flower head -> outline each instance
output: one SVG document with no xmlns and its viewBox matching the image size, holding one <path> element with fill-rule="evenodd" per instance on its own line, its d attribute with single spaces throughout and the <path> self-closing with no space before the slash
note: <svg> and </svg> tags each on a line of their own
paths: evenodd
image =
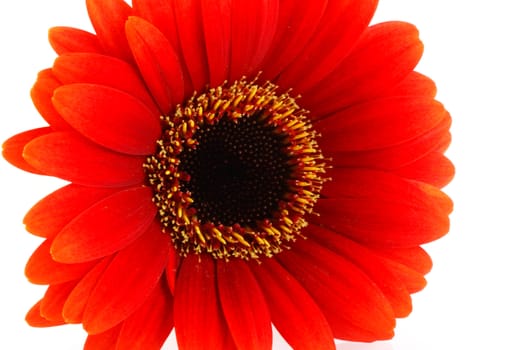
<svg viewBox="0 0 523 350">
<path fill-rule="evenodd" d="M 24 220 L 28 231 L 45 239 L 28 261 L 26 273 L 31 282 L 49 286 L 44 296 L 27 314 L 27 322 L 36 327 L 80 322 L 88 333 L 85 349 L 159 349 L 174 327 L 180 349 L 271 349 L 271 323 L 294 349 L 334 349 L 334 338 L 369 342 L 392 337 L 396 318 L 408 316 L 412 308 L 410 294 L 422 289 L 432 261 L 420 245 L 442 237 L 448 230 L 452 202 L 440 189 L 452 179 L 454 168 L 443 154 L 450 142 L 450 115 L 436 99 L 434 82 L 414 70 L 423 50 L 416 28 L 408 23 L 391 22 L 368 26 L 378 0 L 285 1 L 275 0 L 135 0 L 131 6 L 122 0 L 87 0 L 87 9 L 96 34 L 73 28 L 57 27 L 49 30 L 50 43 L 58 55 L 52 67 L 40 72 L 30 96 L 48 126 L 17 134 L 4 143 L 3 156 L 22 170 L 64 179 L 71 183 L 42 199 L 28 212 Z"/>
</svg>

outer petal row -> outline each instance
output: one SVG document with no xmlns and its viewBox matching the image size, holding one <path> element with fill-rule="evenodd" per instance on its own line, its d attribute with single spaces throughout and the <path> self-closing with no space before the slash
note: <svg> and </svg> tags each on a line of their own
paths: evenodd
<svg viewBox="0 0 523 350">
<path fill-rule="evenodd" d="M 359 38 L 364 30 L 368 25 L 375 11 L 378 1 L 374 0 L 363 1 L 359 0 L 335 0 L 329 1 L 316 31 L 305 47 L 299 54 L 299 59 L 297 59 L 282 72 L 277 82 L 281 87 L 291 87 L 299 93 L 307 90 L 334 70 L 343 59 L 349 55 L 351 49 Z"/>
<path fill-rule="evenodd" d="M 33 140 L 41 136 L 49 134 L 53 131 L 50 127 L 40 128 L 26 131 L 11 137 L 2 144 L 2 155 L 8 162 L 22 170 L 36 174 L 43 174 L 43 172 L 37 169 L 28 163 L 23 156 L 23 152 L 26 145 Z"/>
<path fill-rule="evenodd" d="M 89 17 L 99 39 L 100 44 L 106 53 L 123 59 L 131 62 L 132 56 L 126 40 L 125 33 L 123 29 L 126 20 L 133 13 L 131 8 L 124 0 L 86 0 Z"/>
<path fill-rule="evenodd" d="M 331 116 L 315 123 L 315 128 L 324 135 L 320 140 L 323 150 L 327 152 L 335 151 L 360 151 L 384 148 L 397 145 L 419 137 L 435 127 L 449 115 L 440 103 L 430 99 L 424 99 L 417 97 L 399 97 L 397 98 L 384 98 L 350 107 Z"/>
<path fill-rule="evenodd" d="M 151 94 L 155 99 L 163 114 L 167 114 L 172 113 L 176 105 L 181 103 L 184 96 L 184 85 L 182 69 L 176 53 L 166 37 L 154 26 L 148 22 L 138 17 L 130 17 L 126 23 L 125 29 L 128 41 L 135 60 L 140 70 L 141 74 L 147 85 Z"/>
<path fill-rule="evenodd" d="M 257 262 L 251 263 L 250 266 L 264 294 L 271 316 L 271 320 L 282 335 L 292 348 L 298 350 L 335 349 L 332 331 L 320 308 L 298 281 L 277 262 L 273 259 L 265 259 L 261 264 Z"/>
<path fill-rule="evenodd" d="M 33 167 L 48 175 L 55 176 L 74 183 L 90 186 L 111 187 L 121 187 L 139 184 L 143 183 L 144 176 L 142 165 L 144 161 L 144 157 L 133 157 L 115 153 L 84 140 L 76 134 L 68 132 L 54 132 L 34 139 L 25 146 L 23 153 L 24 159 Z"/>
<path fill-rule="evenodd" d="M 291 250 L 278 254 L 275 258 L 300 282 L 313 298 L 324 314 L 336 338 L 360 341 L 373 341 L 379 339 L 387 339 L 392 337 L 395 324 L 394 312 L 388 301 L 371 279 L 356 266 L 346 259 L 326 248 L 310 240 L 298 240 Z"/>
<path fill-rule="evenodd" d="M 49 30 L 49 41 L 52 47 L 58 55 L 62 55 L 68 53 L 80 52 L 99 53 L 103 53 L 103 50 L 96 35 L 76 28 L 66 27 L 54 27 Z"/>
<path fill-rule="evenodd" d="M 162 343 L 172 328 L 172 297 L 165 282 L 159 282 L 165 270 L 170 243 L 167 235 L 161 234 L 158 227 L 154 225 L 133 243 L 114 254 L 92 263 L 88 272 L 81 274 L 80 265 L 69 265 L 70 273 L 76 273 L 77 277 L 73 280 L 51 284 L 43 298 L 28 315 L 29 322 L 47 326 L 52 324 L 47 324 L 38 318 L 38 314 L 44 319 L 54 323 L 82 323 L 90 334 L 104 333 L 123 322 L 122 334 L 133 338 L 120 340 L 122 344 L 133 340 L 150 341 Z M 137 326 L 144 327 L 139 321 L 145 318 L 155 319 L 155 323 L 149 325 L 151 332 L 143 335 L 138 332 Z M 136 261 L 147 261 L 147 264 L 136 264 Z M 41 247 L 48 248 L 47 242 Z M 147 311 L 142 308 L 146 303 Z M 153 302 L 160 303 L 153 307 Z M 34 260 L 40 257 L 34 255 Z M 155 300 L 150 300 L 152 296 Z"/>
<path fill-rule="evenodd" d="M 216 268 L 213 259 L 205 255 L 198 256 L 190 255 L 183 259 L 178 275 L 174 298 L 174 325 L 176 329 L 176 335 L 179 348 L 183 350 L 205 350 L 209 349 L 226 350 L 236 349 L 222 311 L 220 305 L 216 279 Z"/>
<path fill-rule="evenodd" d="M 103 199 L 82 213 L 70 222 L 60 231 L 55 239 L 51 248 L 51 253 L 56 261 L 67 263 L 78 263 L 92 260 L 109 255 L 121 249 L 142 235 L 150 226 L 158 210 L 151 200 L 151 189 L 147 187 L 135 187 L 117 193 Z"/>
<path fill-rule="evenodd" d="M 152 113 L 158 116 L 160 112 L 143 83 L 142 79 L 135 68 L 131 65 L 123 60 L 111 56 L 94 53 L 72 53 L 59 56 L 55 61 L 52 68 L 52 73 L 61 83 L 60 85 L 74 84 L 78 83 L 83 84 L 92 84 L 112 88 L 128 94 L 132 96 L 148 107 Z M 60 86 L 55 86 L 51 95 L 54 94 L 54 90 Z"/>
<path fill-rule="evenodd" d="M 304 93 L 304 107 L 311 110 L 314 118 L 320 118 L 338 110 L 345 108 L 359 102 L 374 98 L 402 81 L 415 67 L 422 55 L 423 46 L 419 39 L 417 29 L 411 24 L 400 22 L 388 22 L 378 24 L 367 28 L 358 42 L 350 53 L 335 70 L 320 82 Z"/>
<path fill-rule="evenodd" d="M 161 130 L 158 116 L 138 100 L 132 96 L 112 88 L 93 84 L 70 84 L 56 89 L 52 100 L 55 107 L 67 122 L 84 135 L 98 144 L 119 152 L 137 155 L 145 155 L 153 153 L 156 147 L 155 141 L 159 138 Z"/>
<path fill-rule="evenodd" d="M 130 316 L 147 298 L 152 293 L 165 269 L 170 241 L 168 236 L 162 233 L 157 225 L 153 225 L 134 242 L 118 252 L 109 264 L 90 295 L 83 316 L 83 325 L 89 334 L 99 333 L 115 326 Z"/>
</svg>

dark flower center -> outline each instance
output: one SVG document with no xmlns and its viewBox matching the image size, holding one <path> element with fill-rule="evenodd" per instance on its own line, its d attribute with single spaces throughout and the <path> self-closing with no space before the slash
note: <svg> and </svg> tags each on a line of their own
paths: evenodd
<svg viewBox="0 0 523 350">
<path fill-rule="evenodd" d="M 182 189 L 190 192 L 194 201 L 193 207 L 197 210 L 200 220 L 231 226 L 235 224 L 253 226 L 257 221 L 272 217 L 288 188 L 287 182 L 291 173 L 291 169 L 288 163 L 290 157 L 285 153 L 284 137 L 274 132 L 276 128 L 259 121 L 255 115 L 243 117 L 234 122 L 223 117 L 217 124 L 203 126 L 193 135 L 198 144 L 196 149 L 184 149 L 180 155 L 180 170 L 190 174 L 190 180 L 182 185 Z"/>
<path fill-rule="evenodd" d="M 271 256 L 282 251 L 301 234 L 301 230 L 307 225 L 306 216 L 311 214 L 325 180 L 325 162 L 315 139 L 317 135 L 305 113 L 288 94 L 276 94 L 277 87 L 269 82 L 261 85 L 243 79 L 230 85 L 226 84 L 188 100 L 183 106 L 178 106 L 172 115 L 162 117 L 163 133 L 157 144 L 157 152 L 147 158 L 144 166 L 148 184 L 154 191 L 153 201 L 158 208 L 158 218 L 165 232 L 171 235 L 174 246 L 181 255 L 207 253 L 216 258 L 237 257 L 247 259 Z"/>
</svg>

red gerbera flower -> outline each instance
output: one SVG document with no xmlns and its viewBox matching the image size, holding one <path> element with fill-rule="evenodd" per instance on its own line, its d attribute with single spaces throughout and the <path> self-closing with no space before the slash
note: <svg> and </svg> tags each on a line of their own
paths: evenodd
<svg viewBox="0 0 523 350">
<path fill-rule="evenodd" d="M 334 338 L 363 341 L 392 338 L 396 319 L 411 312 L 411 294 L 422 289 L 432 261 L 420 246 L 447 233 L 451 200 L 440 190 L 453 177 L 453 167 L 443 154 L 450 141 L 450 115 L 434 98 L 436 90 L 432 80 L 413 71 L 423 51 L 416 28 L 408 23 L 392 22 L 368 26 L 378 0 L 288 0 L 135 0 L 131 7 L 121 0 L 87 0 L 87 9 L 96 34 L 62 26 L 50 30 L 50 41 L 58 56 L 52 68 L 41 71 L 31 94 L 34 104 L 49 126 L 15 135 L 4 144 L 3 156 L 17 167 L 30 172 L 58 177 L 71 183 L 39 201 L 24 217 L 28 232 L 46 238 L 27 263 L 26 274 L 32 283 L 49 285 L 44 297 L 28 312 L 27 321 L 35 327 L 80 322 L 88 333 L 85 349 L 159 349 L 174 326 L 180 349 L 270 349 L 272 323 L 294 349 L 334 349 Z"/>
</svg>

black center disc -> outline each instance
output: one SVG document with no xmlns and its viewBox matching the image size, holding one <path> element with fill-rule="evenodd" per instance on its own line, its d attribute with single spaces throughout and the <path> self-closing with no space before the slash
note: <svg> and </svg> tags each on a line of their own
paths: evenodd
<svg viewBox="0 0 523 350">
<path fill-rule="evenodd" d="M 285 152 L 284 138 L 276 133 L 273 127 L 262 122 L 256 114 L 233 121 L 225 117 L 213 125 L 206 125 L 196 131 L 194 138 L 198 143 L 195 149 L 186 148 L 180 155 L 180 169 L 190 175 L 190 181 L 183 184 L 185 190 L 191 192 L 191 196 L 194 200 L 193 207 L 197 210 L 197 214 L 202 223 L 209 222 L 231 226 L 235 224 L 246 225 L 253 225 L 256 221 L 271 218 L 278 209 L 278 203 L 287 191 L 287 181 L 292 170 L 288 164 L 289 157 Z"/>
</svg>

